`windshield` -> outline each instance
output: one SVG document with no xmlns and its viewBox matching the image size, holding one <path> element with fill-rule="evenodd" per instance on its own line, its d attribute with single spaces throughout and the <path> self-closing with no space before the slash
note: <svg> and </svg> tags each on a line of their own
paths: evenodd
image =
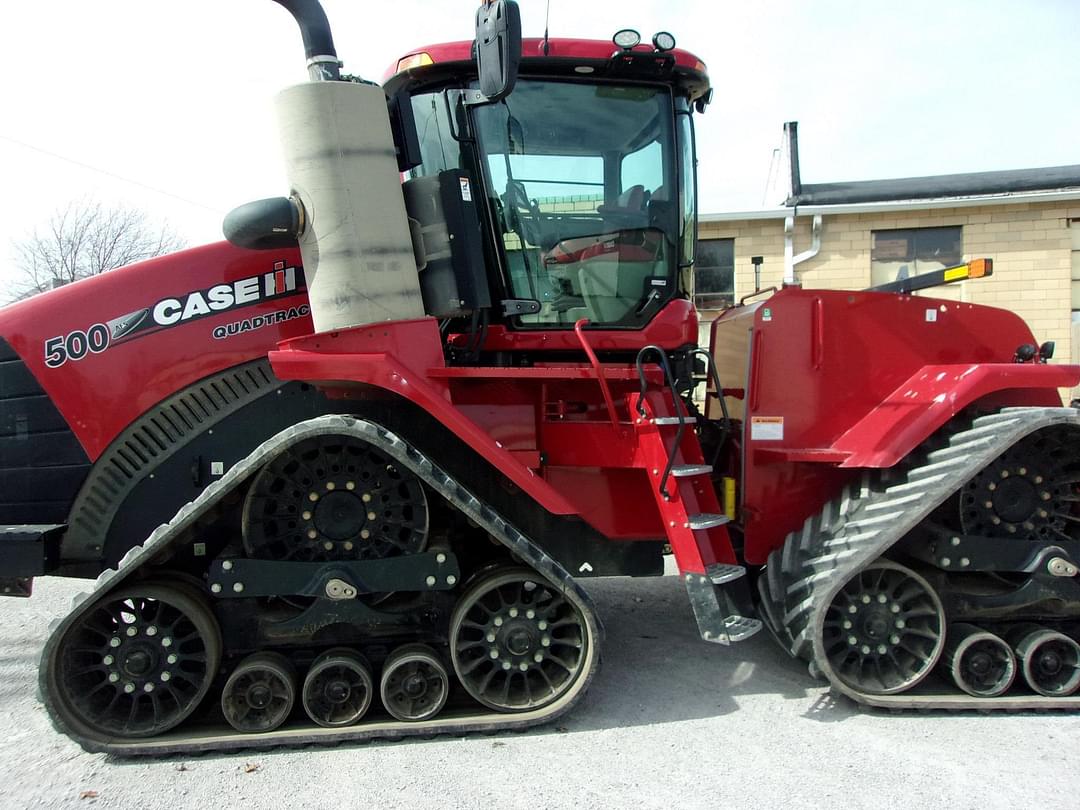
<svg viewBox="0 0 1080 810">
<path fill-rule="evenodd" d="M 503 243 L 512 296 L 541 301 L 540 312 L 519 317 L 522 324 L 571 324 L 584 317 L 596 324 L 638 326 L 649 319 L 673 293 L 678 252 L 679 211 L 671 95 L 666 88 L 522 80 L 503 103 L 475 108 L 476 130 L 485 165 L 488 193 Z"/>
</svg>

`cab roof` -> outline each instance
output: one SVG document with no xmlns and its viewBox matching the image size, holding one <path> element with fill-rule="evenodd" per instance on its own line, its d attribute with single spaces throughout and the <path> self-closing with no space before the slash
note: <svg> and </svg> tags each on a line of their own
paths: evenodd
<svg viewBox="0 0 1080 810">
<path fill-rule="evenodd" d="M 566 38 L 551 38 L 546 41 L 541 38 L 522 38 L 521 75 L 557 74 L 600 75 L 615 72 L 615 56 L 623 52 L 609 40 L 597 40 Z M 389 93 L 395 92 L 414 83 L 445 76 L 475 74 L 473 63 L 473 41 L 466 40 L 429 45 L 409 51 L 384 73 L 383 83 Z M 685 89 L 693 100 L 705 95 L 710 87 L 705 63 L 695 55 L 678 47 L 668 52 L 654 54 L 659 61 L 667 57 L 674 61 L 670 71 L 675 83 Z M 417 59 L 425 54 L 430 63 L 399 69 L 403 62 L 413 57 Z M 636 55 L 645 56 L 655 53 L 651 45 L 641 44 L 630 50 Z"/>
</svg>

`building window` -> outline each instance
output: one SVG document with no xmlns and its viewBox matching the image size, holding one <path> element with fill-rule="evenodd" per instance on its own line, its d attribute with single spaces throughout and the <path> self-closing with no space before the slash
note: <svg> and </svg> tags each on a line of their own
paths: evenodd
<svg viewBox="0 0 1080 810">
<path fill-rule="evenodd" d="M 958 226 L 944 227 L 874 231 L 872 235 L 871 268 L 871 285 L 876 286 L 962 263 L 962 228 Z"/>
<path fill-rule="evenodd" d="M 722 309 L 734 304 L 734 238 L 704 239 L 698 241 L 694 274 L 695 306 L 700 310 Z"/>
</svg>

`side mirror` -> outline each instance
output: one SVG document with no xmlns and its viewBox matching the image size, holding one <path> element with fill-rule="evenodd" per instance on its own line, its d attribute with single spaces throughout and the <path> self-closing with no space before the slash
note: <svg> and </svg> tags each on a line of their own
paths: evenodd
<svg viewBox="0 0 1080 810">
<path fill-rule="evenodd" d="M 511 93 L 515 85 L 521 58 L 521 28 L 520 11 L 515 0 L 486 0 L 476 13 L 476 35 L 475 44 L 480 93 L 490 102 L 500 101 Z"/>
</svg>

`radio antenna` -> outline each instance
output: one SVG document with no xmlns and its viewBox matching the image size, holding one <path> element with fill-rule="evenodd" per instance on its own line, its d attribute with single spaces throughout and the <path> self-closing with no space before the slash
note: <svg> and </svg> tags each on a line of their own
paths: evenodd
<svg viewBox="0 0 1080 810">
<path fill-rule="evenodd" d="M 546 57 L 549 53 L 549 39 L 548 35 L 550 11 L 550 0 L 547 0 L 545 18 L 545 26 L 543 48 L 543 52 Z"/>
</svg>

